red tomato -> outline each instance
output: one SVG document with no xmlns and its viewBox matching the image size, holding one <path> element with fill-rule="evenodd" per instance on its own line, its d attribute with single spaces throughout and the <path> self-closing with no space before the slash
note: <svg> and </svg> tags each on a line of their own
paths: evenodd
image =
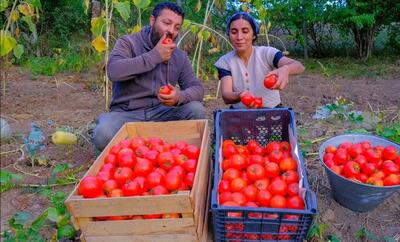
<svg viewBox="0 0 400 242">
<path fill-rule="evenodd" d="M 161 86 L 159 90 L 159 94 L 168 95 L 170 95 L 172 93 L 173 89 L 174 88 L 172 88 L 168 85 L 163 85 L 165 86 Z M 164 39 L 164 41 L 163 42 L 167 40 L 169 39 Z"/>
<path fill-rule="evenodd" d="M 304 202 L 302 198 L 300 196 L 296 195 L 297 196 L 292 196 L 287 199 L 287 207 L 293 209 L 304 209 Z"/>
<path fill-rule="evenodd" d="M 145 154 L 151 150 L 146 146 L 142 145 L 140 146 L 138 146 L 135 151 L 135 155 L 138 157 L 140 157 L 144 158 Z"/>
<path fill-rule="evenodd" d="M 135 137 L 133 138 L 132 138 L 130 143 L 130 147 L 134 150 L 140 146 L 144 146 L 146 142 L 146 141 L 144 138 L 140 137 Z"/>
<path fill-rule="evenodd" d="M 259 146 L 258 142 L 254 140 L 250 140 L 246 143 L 248 144 L 246 145 L 249 151 L 252 153 L 257 146 Z"/>
<path fill-rule="evenodd" d="M 113 146 L 112 146 L 109 152 L 111 154 L 117 155 L 118 153 L 121 149 L 122 148 L 120 144 L 118 144 Z"/>
<path fill-rule="evenodd" d="M 350 161 L 346 162 L 343 168 L 343 172 L 345 176 L 345 177 L 350 178 L 356 177 L 360 172 L 360 168 L 359 164 L 353 161 Z"/>
<path fill-rule="evenodd" d="M 371 174 L 375 173 L 376 169 L 376 164 L 374 163 L 368 163 L 364 164 L 361 168 L 362 172 L 367 175 L 371 175 Z"/>
<path fill-rule="evenodd" d="M 393 146 L 389 146 L 385 148 L 382 152 L 382 156 L 384 160 L 390 160 L 394 161 L 397 158 L 398 154 L 397 156 L 397 151 L 395 147 Z"/>
<path fill-rule="evenodd" d="M 299 185 L 296 181 L 296 183 L 292 183 L 288 185 L 287 190 L 288 195 L 291 196 L 299 195 Z"/>
<path fill-rule="evenodd" d="M 184 179 L 184 183 L 188 185 L 190 189 L 193 186 L 195 174 L 194 172 L 188 172 L 185 177 Z"/>
<path fill-rule="evenodd" d="M 360 167 L 364 166 L 367 162 L 367 160 L 364 155 L 357 155 L 355 159 L 353 160 L 356 162 L 360 165 Z"/>
<path fill-rule="evenodd" d="M 340 148 L 335 152 L 334 158 L 333 156 L 333 161 L 334 161 L 336 165 L 341 165 L 345 163 L 349 160 L 349 156 L 346 149 Z"/>
<path fill-rule="evenodd" d="M 299 181 L 299 177 L 298 172 L 293 170 L 289 170 L 282 174 L 282 178 L 288 185 L 292 183 L 295 183 Z"/>
<path fill-rule="evenodd" d="M 114 165 L 114 166 L 118 165 L 118 160 L 116 155 L 114 154 L 107 154 L 104 160 L 104 163 L 107 164 L 109 163 Z"/>
<path fill-rule="evenodd" d="M 146 176 L 154 169 L 153 167 L 153 163 L 147 159 L 141 158 L 138 157 L 137 160 L 136 164 L 134 168 L 134 174 L 137 176 Z"/>
<path fill-rule="evenodd" d="M 177 148 L 173 148 L 169 150 L 174 156 L 174 158 L 177 154 L 178 155 L 182 154 L 182 150 L 181 150 Z"/>
<path fill-rule="evenodd" d="M 219 193 L 227 191 L 231 191 L 229 190 L 230 188 L 230 181 L 226 180 L 221 180 L 219 183 L 218 187 L 218 191 Z"/>
<path fill-rule="evenodd" d="M 323 157 L 324 162 L 333 161 L 334 153 L 325 153 L 325 155 Z"/>
<path fill-rule="evenodd" d="M 185 175 L 185 171 L 182 166 L 177 165 L 177 166 L 172 167 L 169 172 L 174 172 L 178 174 L 178 175 L 182 177 L 182 179 L 183 179 Z"/>
<path fill-rule="evenodd" d="M 173 42 L 172 38 L 165 38 L 162 42 L 162 44 L 172 44 Z"/>
<path fill-rule="evenodd" d="M 400 185 L 400 175 L 398 174 L 392 174 L 388 175 L 388 176 L 384 178 L 383 183 L 384 186 L 395 186 Z"/>
<path fill-rule="evenodd" d="M 139 187 L 139 193 L 141 194 L 147 191 L 148 190 L 147 181 L 145 177 L 139 176 L 137 177 L 136 177 L 131 181 L 136 181 L 138 183 Z"/>
<path fill-rule="evenodd" d="M 266 164 L 265 165 L 265 176 L 269 178 L 273 178 L 279 176 L 280 172 L 280 169 L 278 164 L 276 163 L 271 162 Z"/>
<path fill-rule="evenodd" d="M 147 215 L 143 215 L 143 218 L 146 219 L 160 219 L 161 218 L 161 214 L 149 214 Z"/>
<path fill-rule="evenodd" d="M 112 179 L 105 181 L 102 187 L 102 189 L 104 193 L 104 194 L 108 196 L 112 190 L 119 188 L 119 184 L 114 180 Z"/>
<path fill-rule="evenodd" d="M 176 163 L 172 154 L 168 151 L 166 152 L 162 152 L 158 154 L 157 161 L 160 167 L 166 170 L 168 170 L 176 164 L 174 163 Z"/>
<path fill-rule="evenodd" d="M 112 178 L 110 174 L 110 172 L 104 171 L 100 171 L 96 176 L 100 183 L 101 184 L 102 184 L 108 180 Z"/>
<path fill-rule="evenodd" d="M 177 189 L 181 186 L 182 180 L 183 180 L 181 175 L 176 175 L 179 173 L 175 172 L 170 172 L 172 171 L 168 172 L 165 178 L 164 183 L 165 187 L 169 190 L 172 191 L 179 190 Z"/>
<path fill-rule="evenodd" d="M 285 208 L 286 206 L 286 198 L 284 196 L 280 195 L 275 195 L 271 197 L 270 202 L 270 207 L 275 208 Z"/>
<path fill-rule="evenodd" d="M 226 202 L 222 204 L 222 206 L 235 207 L 241 206 L 236 202 L 234 201 L 226 201 Z M 242 216 L 241 213 L 236 213 L 230 212 L 229 214 L 228 212 L 228 217 L 240 217 Z"/>
<path fill-rule="evenodd" d="M 136 196 L 141 194 L 141 190 L 138 182 L 136 181 L 127 181 L 122 187 L 122 191 L 124 196 Z"/>
<path fill-rule="evenodd" d="M 150 190 L 150 194 L 153 195 L 162 195 L 169 194 L 168 189 L 167 190 L 164 186 L 160 185 L 158 185 L 154 187 Z"/>
<path fill-rule="evenodd" d="M 350 157 L 354 158 L 363 153 L 363 149 L 361 145 L 362 144 L 352 144 L 347 150 L 350 156 Z"/>
<path fill-rule="evenodd" d="M 239 153 L 238 152 L 236 145 L 232 144 L 228 144 L 224 146 L 223 147 L 222 151 L 223 153 L 223 157 L 227 159 L 228 159 L 235 154 Z"/>
<path fill-rule="evenodd" d="M 246 160 L 244 156 L 239 154 L 235 154 L 231 156 L 229 160 L 230 167 L 240 170 L 244 168 L 245 168 L 246 164 L 247 164 Z"/>
<path fill-rule="evenodd" d="M 280 161 L 283 157 L 283 153 L 279 150 L 273 150 L 273 152 L 272 150 L 270 154 L 269 152 L 268 158 L 270 162 L 272 162 L 279 163 Z"/>
<path fill-rule="evenodd" d="M 269 188 L 272 194 L 275 195 L 280 195 L 285 196 L 287 192 L 287 186 L 286 182 L 281 179 L 277 179 L 272 181 Z"/>
<path fill-rule="evenodd" d="M 230 168 L 224 172 L 223 175 L 223 180 L 227 180 L 230 181 L 234 179 L 239 177 L 240 175 L 240 174 L 239 170 L 238 170 L 234 168 Z"/>
<path fill-rule="evenodd" d="M 387 175 L 394 174 L 398 174 L 399 172 L 399 166 L 395 164 L 395 163 L 390 160 L 386 160 L 388 161 L 384 161 L 382 167 L 382 171 Z"/>
<path fill-rule="evenodd" d="M 127 167 L 118 167 L 114 174 L 114 178 L 118 183 L 118 184 L 122 185 L 126 183 L 126 181 L 131 180 L 133 177 L 133 172 L 131 168 Z"/>
<path fill-rule="evenodd" d="M 108 197 L 122 197 L 123 195 L 122 189 L 116 188 L 118 189 L 115 189 L 111 190 L 111 191 L 108 195 Z"/>
<path fill-rule="evenodd" d="M 247 182 L 243 179 L 241 178 L 237 178 L 233 179 L 230 183 L 230 190 L 233 192 L 239 192 L 247 186 Z"/>
<path fill-rule="evenodd" d="M 168 214 L 163 214 L 161 218 L 166 219 L 170 219 L 179 218 L 182 216 L 178 213 L 172 213 Z"/>
<path fill-rule="evenodd" d="M 146 183 L 149 188 L 152 188 L 158 185 L 162 184 L 163 180 L 163 174 L 162 176 L 159 172 L 153 171 L 148 174 L 146 179 Z"/>
<path fill-rule="evenodd" d="M 277 75 L 273 74 L 271 75 L 270 75 L 266 77 L 265 78 L 263 84 L 264 82 L 264 86 L 268 89 L 270 89 L 276 84 L 277 80 L 277 77 L 278 79 Z"/>
<path fill-rule="evenodd" d="M 281 146 L 279 142 L 275 141 L 271 142 L 266 145 L 265 151 L 268 155 L 269 154 L 274 150 L 280 150 L 281 148 Z"/>
<path fill-rule="evenodd" d="M 144 154 L 144 158 L 150 161 L 154 164 L 156 164 L 157 160 L 157 155 L 158 157 L 159 152 L 155 150 L 149 150 L 148 152 Z"/>
<path fill-rule="evenodd" d="M 223 191 L 225 192 L 220 193 L 222 192 L 219 193 L 219 204 L 224 204 L 226 201 L 230 201 L 231 199 L 231 197 L 232 193 L 228 191 Z"/>
<path fill-rule="evenodd" d="M 360 143 L 362 147 L 364 150 L 372 148 L 371 147 L 371 145 L 369 141 L 364 141 Z"/>
<path fill-rule="evenodd" d="M 186 161 L 182 166 L 185 170 L 187 172 L 195 172 L 197 167 L 197 160 L 194 159 L 190 159 Z"/>
<path fill-rule="evenodd" d="M 252 164 L 257 164 L 264 165 L 264 158 L 260 155 L 251 155 L 250 158 L 249 163 Z"/>
<path fill-rule="evenodd" d="M 241 206 L 244 206 L 245 203 L 247 203 L 247 199 L 245 195 L 243 193 L 239 192 L 233 192 L 231 196 L 232 201 L 235 202 Z"/>
<path fill-rule="evenodd" d="M 251 164 L 251 165 L 247 167 L 247 177 L 252 181 L 253 181 L 264 178 L 265 176 L 265 169 L 262 165 L 258 164 Z"/>
<path fill-rule="evenodd" d="M 268 207 L 270 206 L 270 202 L 272 195 L 270 192 L 271 191 L 266 190 L 262 190 L 258 192 L 257 197 L 257 201 L 261 206 Z"/>
<path fill-rule="evenodd" d="M 381 156 L 376 150 L 372 149 L 367 149 L 369 150 L 365 150 L 364 153 L 363 153 L 366 158 L 368 162 L 378 163 L 381 159 Z"/>
<path fill-rule="evenodd" d="M 242 192 L 246 197 L 248 201 L 255 201 L 257 197 L 258 191 L 257 187 L 255 185 L 251 184 L 242 189 Z"/>
<path fill-rule="evenodd" d="M 345 142 L 339 145 L 339 149 L 343 149 L 346 150 L 352 146 L 354 144 L 350 142 Z"/>
<path fill-rule="evenodd" d="M 200 150 L 197 146 L 193 145 L 187 145 L 183 151 L 183 155 L 184 153 L 189 159 L 193 159 L 197 160 L 199 158 Z"/>
<path fill-rule="evenodd" d="M 253 107 L 257 109 L 262 108 L 263 103 L 262 98 L 263 97 L 254 97 L 253 106 Z"/>
<path fill-rule="evenodd" d="M 159 167 L 158 167 L 154 169 L 154 171 L 160 173 L 164 178 L 167 173 L 165 170 Z"/>
<path fill-rule="evenodd" d="M 258 155 L 263 156 L 265 152 L 264 148 L 261 146 L 257 146 L 253 151 L 253 155 Z"/>
<path fill-rule="evenodd" d="M 297 170 L 297 164 L 295 160 L 293 158 L 289 157 L 287 158 L 285 158 L 280 161 L 279 164 L 280 171 L 283 172 L 291 170 Z"/>
<path fill-rule="evenodd" d="M 94 198 L 103 195 L 102 189 L 102 185 L 96 177 L 92 176 L 88 176 L 84 178 L 83 178 L 79 185 L 79 194 L 86 198 Z"/>
<path fill-rule="evenodd" d="M 183 166 L 183 165 L 188 159 L 189 158 L 185 155 L 183 154 L 179 154 L 177 155 L 173 155 L 173 156 L 175 160 L 176 164 Z"/>
<path fill-rule="evenodd" d="M 181 141 L 177 141 L 175 144 L 175 147 L 181 150 L 182 150 L 188 145 L 186 141 L 180 140 Z"/>
<path fill-rule="evenodd" d="M 133 151 L 129 148 L 123 148 L 125 149 L 121 149 L 118 154 L 119 166 L 122 167 L 127 167 L 132 168 L 135 166 L 136 162 L 136 157 Z"/>
<path fill-rule="evenodd" d="M 260 191 L 263 190 L 267 190 L 270 183 L 269 179 L 265 178 L 264 179 L 260 179 L 255 181 L 254 184 Z"/>
<path fill-rule="evenodd" d="M 326 153 L 330 153 L 334 154 L 337 150 L 337 147 L 333 146 L 327 146 L 325 149 Z"/>
<path fill-rule="evenodd" d="M 254 98 L 250 93 L 245 93 L 247 94 L 244 94 L 241 98 L 242 103 L 246 106 L 248 107 L 251 106 L 252 102 L 253 104 Z"/>
</svg>

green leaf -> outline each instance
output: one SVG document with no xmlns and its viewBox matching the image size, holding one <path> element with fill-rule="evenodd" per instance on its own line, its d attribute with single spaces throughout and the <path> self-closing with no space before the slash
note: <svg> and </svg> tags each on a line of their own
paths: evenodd
<svg viewBox="0 0 400 242">
<path fill-rule="evenodd" d="M 13 216 L 15 223 L 15 224 L 24 225 L 26 224 L 28 220 L 32 217 L 31 213 L 23 211 L 19 212 L 18 212 Z"/>
<path fill-rule="evenodd" d="M 3 10 L 7 9 L 9 1 L 8 3 L 8 0 L 0 0 L 0 12 L 5 11 Z"/>
<path fill-rule="evenodd" d="M 97 37 L 98 36 L 102 35 L 103 31 L 104 31 L 105 27 L 104 28 L 106 22 L 104 17 L 96 17 L 91 19 L 91 31 L 93 34 L 93 35 Z"/>
<path fill-rule="evenodd" d="M 134 5 L 139 9 L 144 9 L 148 7 L 151 2 L 151 0 L 133 0 Z"/>
<path fill-rule="evenodd" d="M 259 12 L 259 16 L 261 20 L 261 21 L 265 20 L 267 15 L 266 11 L 264 7 L 262 7 L 258 10 Z"/>
<path fill-rule="evenodd" d="M 10 31 L 6 31 L 0 30 L 0 56 L 4 56 L 8 54 L 14 47 L 16 45 L 16 41 L 11 35 L 9 32 Z"/>
<path fill-rule="evenodd" d="M 31 227 L 32 230 L 39 232 L 41 228 L 42 228 L 46 221 L 48 217 L 48 211 L 47 209 L 41 214 L 32 222 Z"/>
<path fill-rule="evenodd" d="M 121 16 L 124 21 L 127 22 L 130 16 L 130 4 L 127 0 L 126 2 L 119 2 L 114 4 L 114 7 L 118 12 Z"/>
<path fill-rule="evenodd" d="M 396 238 L 390 237 L 385 236 L 383 239 L 385 242 L 396 242 L 399 240 L 394 239 Z"/>
<path fill-rule="evenodd" d="M 62 226 L 57 229 L 57 239 L 66 238 L 73 239 L 75 236 L 76 232 L 74 228 L 69 224 Z"/>
<path fill-rule="evenodd" d="M 72 168 L 72 164 L 68 163 L 63 163 L 61 164 L 57 164 L 52 171 L 52 173 L 50 174 L 55 175 L 61 173 L 70 168 Z"/>
<path fill-rule="evenodd" d="M 194 34 L 196 34 L 198 31 L 199 30 L 197 26 L 196 25 L 192 25 L 190 29 L 190 31 Z"/>
<path fill-rule="evenodd" d="M 328 242 L 340 242 L 340 240 L 334 235 L 329 235 L 328 238 Z"/>
<path fill-rule="evenodd" d="M 376 235 L 373 233 L 367 230 L 363 227 L 355 233 L 355 237 L 361 239 L 365 239 L 365 238 L 372 241 L 376 241 L 377 239 Z"/>
<path fill-rule="evenodd" d="M 19 44 L 15 46 L 13 50 L 13 52 L 14 56 L 18 59 L 20 59 L 20 58 L 24 52 L 24 46 L 20 44 Z"/>
<path fill-rule="evenodd" d="M 28 24 L 29 29 L 32 33 L 36 33 L 36 27 L 34 23 L 33 24 L 31 16 L 23 16 L 21 19 Z"/>
<path fill-rule="evenodd" d="M 208 31 L 204 30 L 203 32 L 202 30 L 202 36 L 203 40 L 207 41 L 211 36 L 211 33 Z"/>
<path fill-rule="evenodd" d="M 58 213 L 57 209 L 53 207 L 49 207 L 47 210 L 47 215 L 48 215 L 47 217 L 50 221 L 55 222 L 59 221 L 58 220 L 59 213 Z"/>
<path fill-rule="evenodd" d="M 182 27 L 182 31 L 184 31 L 188 29 L 191 24 L 191 20 L 185 19 L 184 20 Z"/>
<path fill-rule="evenodd" d="M 41 0 L 27 0 L 27 3 L 31 4 L 35 7 L 37 7 L 41 12 L 42 10 L 42 5 L 40 1 Z"/>
</svg>

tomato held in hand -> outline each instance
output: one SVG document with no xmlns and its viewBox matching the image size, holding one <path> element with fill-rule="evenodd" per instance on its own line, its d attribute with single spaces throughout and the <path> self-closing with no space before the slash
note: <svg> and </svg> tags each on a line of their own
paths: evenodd
<svg viewBox="0 0 400 242">
<path fill-rule="evenodd" d="M 245 93 L 247 94 L 244 94 L 241 98 L 242 103 L 246 106 L 248 107 L 251 106 L 252 102 L 253 104 L 254 98 L 250 93 Z"/>
<path fill-rule="evenodd" d="M 268 89 L 270 89 L 276 84 L 277 80 L 277 75 L 274 74 L 272 75 L 267 76 L 264 80 L 264 86 Z"/>
<path fill-rule="evenodd" d="M 167 85 L 163 85 L 165 86 L 161 86 L 159 90 L 159 94 L 168 95 L 170 95 L 172 93 L 173 89 L 173 88 Z"/>
<path fill-rule="evenodd" d="M 171 38 L 165 38 L 162 42 L 162 44 L 165 44 L 163 45 L 167 44 L 171 44 L 173 42 Z"/>
</svg>

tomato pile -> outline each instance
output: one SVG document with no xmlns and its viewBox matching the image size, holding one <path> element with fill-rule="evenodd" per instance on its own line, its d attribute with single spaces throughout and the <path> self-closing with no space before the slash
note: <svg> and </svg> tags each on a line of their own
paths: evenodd
<svg viewBox="0 0 400 242">
<path fill-rule="evenodd" d="M 149 138 L 135 137 L 133 138 L 124 140 L 112 147 L 104 159 L 104 163 L 100 169 L 96 176 L 88 176 L 83 178 L 79 186 L 79 194 L 86 198 L 98 198 L 132 196 L 161 195 L 175 193 L 178 191 L 189 190 L 192 188 L 197 167 L 200 150 L 197 146 L 189 144 L 185 141 L 179 141 L 174 144 L 167 143 L 160 138 Z M 156 215 L 130 216 L 115 216 L 110 219 L 127 219 L 173 217 L 179 217 L 179 214 L 160 214 Z"/>
<path fill-rule="evenodd" d="M 218 188 L 219 196 L 219 203 L 224 206 L 238 206 L 279 208 L 304 209 L 304 203 L 299 194 L 299 175 L 297 171 L 297 163 L 291 154 L 291 148 L 289 143 L 285 141 L 281 142 L 274 141 L 269 143 L 264 147 L 259 144 L 255 141 L 251 140 L 245 145 L 237 145 L 231 140 L 224 140 L 222 146 L 223 160 L 221 164 L 223 172 Z"/>
<path fill-rule="evenodd" d="M 247 108 L 252 109 L 257 109 L 262 108 L 263 103 L 262 101 L 262 97 L 256 97 L 250 94 L 251 93 L 246 93 L 241 97 L 241 101 Z"/>
<path fill-rule="evenodd" d="M 337 174 L 353 181 L 378 186 L 389 186 L 400 185 L 400 175 L 399 171 L 400 163 L 400 157 L 395 147 L 391 146 L 384 147 L 379 145 L 372 147 L 370 141 L 364 141 L 359 143 L 344 142 L 337 147 L 335 146 L 327 146 L 324 153 L 323 160 L 327 167 Z"/>
</svg>

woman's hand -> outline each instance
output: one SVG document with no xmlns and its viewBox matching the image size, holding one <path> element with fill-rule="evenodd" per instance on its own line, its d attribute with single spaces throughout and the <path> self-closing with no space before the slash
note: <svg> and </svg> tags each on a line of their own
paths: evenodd
<svg viewBox="0 0 400 242">
<path fill-rule="evenodd" d="M 270 76 L 275 74 L 277 77 L 277 81 L 275 85 L 270 89 L 275 90 L 283 90 L 288 85 L 289 79 L 289 69 L 287 65 L 283 65 L 283 66 L 268 73 L 266 77 Z"/>
</svg>

